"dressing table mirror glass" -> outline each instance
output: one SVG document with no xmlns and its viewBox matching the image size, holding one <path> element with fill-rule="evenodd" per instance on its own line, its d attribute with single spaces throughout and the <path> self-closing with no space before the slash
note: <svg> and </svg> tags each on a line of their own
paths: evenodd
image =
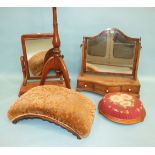
<svg viewBox="0 0 155 155">
<path fill-rule="evenodd" d="M 139 53 L 141 46 L 139 38 L 133 38 L 129 37 L 119 30 L 115 28 L 111 28 L 113 29 L 108 29 L 96 36 L 90 37 L 84 37 L 82 47 L 82 64 L 81 73 L 78 79 L 77 86 L 77 90 L 84 90 L 93 91 L 100 94 L 105 94 L 111 92 L 119 91 L 123 91 L 135 94 L 139 96 L 140 84 L 137 78 L 138 61 L 139 57 Z"/>
<path fill-rule="evenodd" d="M 52 42 L 53 38 L 53 35 L 51 34 L 38 34 L 34 35 L 23 35 L 22 38 L 23 53 L 24 51 L 26 58 L 27 56 L 28 69 L 30 77 L 36 77 L 41 76 L 41 74 L 44 64 L 44 59 L 46 54 L 49 49 L 53 48 Z"/>
<path fill-rule="evenodd" d="M 88 39 L 87 43 L 86 56 L 86 71 L 89 72 L 94 72 L 118 73 L 122 73 L 131 75 L 132 74 L 134 58 L 134 54 L 136 42 L 134 41 L 128 41 L 120 32 L 109 30 L 104 33 L 102 33 L 97 37 L 95 37 Z"/>
</svg>

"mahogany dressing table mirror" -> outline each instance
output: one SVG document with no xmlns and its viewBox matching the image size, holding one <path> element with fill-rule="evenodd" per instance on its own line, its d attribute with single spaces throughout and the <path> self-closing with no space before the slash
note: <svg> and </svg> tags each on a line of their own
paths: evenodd
<svg viewBox="0 0 155 155">
<path fill-rule="evenodd" d="M 22 67 L 23 77 L 23 82 L 19 92 L 19 96 L 21 95 L 30 89 L 36 86 L 40 85 L 47 84 L 47 85 L 52 84 L 69 88 L 71 88 L 70 83 L 70 81 L 68 71 L 63 59 L 63 55 L 61 55 L 60 46 L 60 41 L 59 37 L 57 19 L 57 14 L 55 6 L 53 9 L 53 35 L 52 33 L 48 33 L 42 34 L 41 33 L 35 34 L 26 34 L 21 36 L 22 47 L 23 51 L 23 56 L 20 57 Z"/>
<path fill-rule="evenodd" d="M 126 35 L 119 30 L 115 28 L 111 28 L 104 31 L 99 34 L 99 35 L 91 37 L 84 37 L 82 47 L 82 66 L 80 76 L 78 77 L 77 86 L 78 91 L 82 90 L 91 91 L 104 95 L 104 94 L 112 92 L 125 92 L 133 94 L 136 96 L 139 96 L 140 87 L 140 83 L 137 76 L 138 65 L 140 49 L 141 49 L 141 38 L 132 38 Z"/>
</svg>

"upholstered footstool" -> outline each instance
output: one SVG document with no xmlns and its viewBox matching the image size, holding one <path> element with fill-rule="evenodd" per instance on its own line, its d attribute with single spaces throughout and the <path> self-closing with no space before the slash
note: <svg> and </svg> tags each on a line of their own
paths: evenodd
<svg viewBox="0 0 155 155">
<path fill-rule="evenodd" d="M 78 138 L 82 138 L 88 136 L 91 130 L 95 114 L 95 107 L 94 103 L 85 96 L 79 93 L 66 88 L 56 86 L 52 85 L 46 85 L 42 86 L 34 87 L 24 94 L 19 98 L 15 102 L 10 108 L 8 112 L 8 116 L 10 120 L 14 123 L 15 123 L 20 120 L 26 118 L 40 118 L 47 121 L 52 122 L 68 130 L 74 134 L 77 135 Z"/>
<path fill-rule="evenodd" d="M 105 96 L 100 102 L 98 108 L 99 108 L 99 112 L 104 116 L 114 122 L 125 124 L 133 124 L 144 121 L 145 116 L 145 110 L 141 101 L 137 98 L 136 97 L 129 94 L 117 92 L 118 93 L 110 93 L 106 95 Z"/>
</svg>

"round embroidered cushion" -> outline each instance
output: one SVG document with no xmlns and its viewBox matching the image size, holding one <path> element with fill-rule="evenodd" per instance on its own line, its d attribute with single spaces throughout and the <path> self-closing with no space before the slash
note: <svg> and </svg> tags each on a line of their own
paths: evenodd
<svg viewBox="0 0 155 155">
<path fill-rule="evenodd" d="M 132 95 L 125 93 L 115 92 L 117 93 L 110 93 L 106 95 L 105 96 L 100 102 L 99 105 L 99 110 L 101 114 L 102 114 L 109 119 L 114 122 L 125 124 L 132 124 L 136 123 L 141 122 L 144 120 L 145 116 L 145 110 L 142 103 L 139 99 Z"/>
</svg>

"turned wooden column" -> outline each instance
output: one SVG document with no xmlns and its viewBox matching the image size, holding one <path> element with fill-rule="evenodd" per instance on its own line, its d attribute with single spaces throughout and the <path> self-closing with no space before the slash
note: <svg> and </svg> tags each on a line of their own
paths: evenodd
<svg viewBox="0 0 155 155">
<path fill-rule="evenodd" d="M 61 42 L 60 44 L 60 40 L 58 30 L 57 15 L 57 11 L 56 7 L 53 7 L 53 43 L 52 41 L 54 50 L 53 52 L 57 54 L 60 54 L 60 50 L 59 50 Z"/>
<path fill-rule="evenodd" d="M 60 41 L 58 29 L 57 16 L 57 11 L 56 7 L 54 7 L 52 8 L 53 12 L 53 41 L 52 39 L 53 48 L 50 49 L 47 53 L 44 60 L 44 65 L 46 63 L 48 59 L 52 56 L 61 56 L 60 53 L 61 53 L 60 48 L 61 42 Z"/>
<path fill-rule="evenodd" d="M 46 54 L 44 61 L 44 66 L 42 72 L 41 80 L 40 85 L 43 85 L 45 82 L 47 75 L 50 70 L 54 70 L 59 77 L 61 78 L 63 77 L 67 88 L 71 88 L 70 83 L 69 75 L 68 72 L 67 68 L 63 59 L 63 55 L 60 54 L 60 40 L 58 31 L 57 16 L 57 12 L 56 7 L 53 7 L 53 38 L 52 45 L 53 43 L 53 48 L 50 49 Z"/>
</svg>

